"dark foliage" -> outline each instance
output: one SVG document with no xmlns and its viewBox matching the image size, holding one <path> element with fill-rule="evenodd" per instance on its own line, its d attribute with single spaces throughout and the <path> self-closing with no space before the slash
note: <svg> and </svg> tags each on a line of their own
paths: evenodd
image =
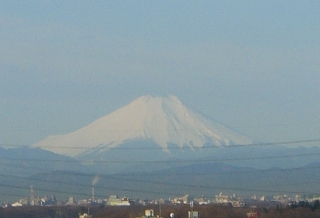
<svg viewBox="0 0 320 218">
<path fill-rule="evenodd" d="M 90 206 L 89 208 L 84 206 L 56 207 L 31 207 L 9 208 L 0 208 L 0 218 L 13 218 L 11 217 L 20 218 L 78 218 L 78 214 L 88 212 L 88 208 L 93 217 L 94 218 L 135 218 L 144 215 L 145 209 L 153 209 L 156 215 L 160 215 L 160 209 L 159 205 L 154 205 L 146 206 L 136 205 L 138 206 L 122 207 L 98 206 Z M 259 218 L 266 218 L 270 217 L 275 218 L 289 218 L 293 217 L 298 218 L 302 218 L 309 217 L 307 218 L 320 217 L 319 201 L 312 204 L 301 203 L 300 206 L 291 207 L 283 206 L 268 208 L 256 208 L 255 210 L 259 212 Z M 229 206 L 207 205 L 195 205 L 194 210 L 199 211 L 200 218 L 245 218 L 247 212 L 252 210 L 249 208 L 233 208 Z M 190 210 L 189 205 L 161 205 L 161 215 L 165 218 L 169 218 L 169 214 L 172 212 L 175 214 L 175 218 L 185 218 Z"/>
</svg>

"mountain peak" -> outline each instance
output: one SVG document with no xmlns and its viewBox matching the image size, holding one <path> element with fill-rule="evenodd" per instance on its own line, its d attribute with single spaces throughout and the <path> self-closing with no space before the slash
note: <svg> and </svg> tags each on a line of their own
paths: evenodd
<svg viewBox="0 0 320 218">
<path fill-rule="evenodd" d="M 134 102 L 141 104 L 139 103 L 146 103 L 144 104 L 159 102 L 170 102 L 170 100 L 173 104 L 173 102 L 181 104 L 180 100 L 175 96 L 174 95 L 170 95 L 166 97 L 156 96 L 150 95 L 146 95 L 138 98 L 131 103 L 135 103 Z"/>
<path fill-rule="evenodd" d="M 179 99 L 172 95 L 165 97 L 147 95 L 138 98 L 129 104 L 117 110 L 106 116 L 102 117 L 88 125 L 74 132 L 68 134 L 56 136 L 51 136 L 33 146 L 40 147 L 57 153 L 75 157 L 82 156 L 95 150 L 99 150 L 99 152 L 105 152 L 120 145 L 127 143 L 133 140 L 146 140 L 158 145 L 165 153 L 171 153 L 169 146 L 173 145 L 181 148 L 186 147 L 192 149 L 200 148 L 206 145 L 217 146 L 226 146 L 234 144 L 250 144 L 251 140 L 228 128 L 218 123 L 207 120 L 201 115 L 185 107 Z M 64 148 L 61 148 L 62 144 Z"/>
</svg>

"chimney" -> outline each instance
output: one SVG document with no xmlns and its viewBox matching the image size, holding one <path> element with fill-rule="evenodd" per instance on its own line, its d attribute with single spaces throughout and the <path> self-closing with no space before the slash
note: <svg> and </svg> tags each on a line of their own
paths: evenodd
<svg viewBox="0 0 320 218">
<path fill-rule="evenodd" d="M 92 185 L 92 202 L 96 201 L 94 199 L 94 187 Z"/>
<path fill-rule="evenodd" d="M 34 206 L 35 205 L 34 192 L 33 186 L 30 186 L 30 205 Z"/>
</svg>

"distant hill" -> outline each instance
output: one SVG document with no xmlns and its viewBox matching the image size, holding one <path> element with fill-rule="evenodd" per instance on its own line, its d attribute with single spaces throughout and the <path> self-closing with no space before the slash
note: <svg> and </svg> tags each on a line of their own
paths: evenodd
<svg viewBox="0 0 320 218">
<path fill-rule="evenodd" d="M 305 164 L 306 160 L 312 161 L 312 158 L 316 159 L 318 155 L 303 155 L 308 153 L 317 152 L 317 148 L 301 149 L 303 148 L 289 149 L 281 147 L 277 152 L 274 147 L 273 152 L 289 157 L 280 158 L 280 162 L 275 158 L 271 160 L 267 158 L 249 159 L 251 154 L 232 160 L 234 156 L 224 156 L 187 162 L 175 159 L 162 162 L 141 162 L 135 166 L 143 167 L 149 165 L 166 165 L 166 169 L 154 168 L 154 171 L 127 170 L 122 173 L 113 174 L 104 172 L 103 169 L 108 166 L 108 162 L 97 162 L 100 168 L 96 168 L 96 165 L 82 165 L 72 158 L 59 155 L 37 148 L 23 148 L 13 149 L 0 149 L 1 170 L 0 177 L 0 190 L 2 201 L 15 200 L 30 196 L 30 185 L 34 186 L 35 194 L 41 196 L 54 194 L 59 198 L 66 199 L 73 195 L 76 199 L 85 198 L 91 198 L 91 187 L 95 186 L 97 198 L 104 198 L 113 194 L 138 198 L 161 198 L 186 194 L 195 196 L 204 195 L 212 198 L 219 192 L 230 194 L 252 195 L 273 194 L 290 194 L 319 193 L 320 175 L 319 161 Z M 273 167 L 258 168 L 260 164 L 271 162 L 275 163 Z M 257 156 L 265 152 L 256 148 Z M 276 154 L 267 152 L 265 157 Z M 286 164 L 281 167 L 281 161 Z M 302 150 L 306 153 L 298 154 Z M 225 163 L 217 161 L 223 159 Z M 97 176 L 98 180 L 94 181 Z"/>
<path fill-rule="evenodd" d="M 55 195 L 59 198 L 66 199 L 72 195 L 75 199 L 92 198 L 92 187 L 95 187 L 95 199 L 99 198 L 103 199 L 115 194 L 121 196 L 144 199 L 165 198 L 180 196 L 187 194 L 196 197 L 204 195 L 213 201 L 215 195 L 221 192 L 229 195 L 234 194 L 243 196 L 262 195 L 272 196 L 273 195 L 282 195 L 286 194 L 290 196 L 309 194 L 320 194 L 318 190 L 318 186 L 320 182 L 320 169 L 316 167 L 312 168 L 305 166 L 298 168 L 287 169 L 275 168 L 264 170 L 251 168 L 237 167 L 221 163 L 212 163 L 208 164 L 192 164 L 188 166 L 178 167 L 151 173 L 128 173 L 124 174 L 100 175 L 89 173 L 77 173 L 61 171 L 57 171 L 45 173 L 40 173 L 31 177 L 21 179 L 17 179 L 13 181 L 16 186 L 20 188 L 20 193 L 15 195 L 30 196 L 29 184 L 33 184 L 36 195 Z M 93 182 L 97 176 L 98 180 L 93 184 Z"/>
<path fill-rule="evenodd" d="M 27 177 L 34 174 L 38 174 L 40 172 L 48 172 L 58 170 L 83 171 L 85 167 L 78 161 L 72 158 L 61 155 L 56 154 L 52 152 L 38 148 L 33 148 L 25 147 L 9 149 L 1 148 L 0 146 L 0 171 L 2 174 L 6 174 L 18 176 L 23 177 Z"/>
</svg>

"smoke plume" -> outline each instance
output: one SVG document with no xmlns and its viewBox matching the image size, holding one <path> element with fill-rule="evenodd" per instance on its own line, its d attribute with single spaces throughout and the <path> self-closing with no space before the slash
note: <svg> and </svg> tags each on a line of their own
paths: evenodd
<svg viewBox="0 0 320 218">
<path fill-rule="evenodd" d="M 97 176 L 95 176 L 92 182 L 92 186 L 96 185 L 99 181 L 99 177 Z"/>
</svg>

